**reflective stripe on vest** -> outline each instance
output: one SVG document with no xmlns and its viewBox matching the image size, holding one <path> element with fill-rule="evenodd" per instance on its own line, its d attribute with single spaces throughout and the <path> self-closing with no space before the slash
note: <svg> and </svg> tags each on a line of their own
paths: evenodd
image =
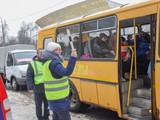
<svg viewBox="0 0 160 120">
<path fill-rule="evenodd" d="M 34 81 L 36 85 L 42 83 L 44 83 L 43 76 L 42 66 L 43 68 L 42 63 L 43 62 L 37 61 L 31 61 L 31 65 L 33 69 L 34 73 Z"/>
<path fill-rule="evenodd" d="M 66 76 L 63 77 L 58 79 L 54 78 L 51 73 L 49 67 L 51 60 L 50 60 L 46 62 L 45 63 L 43 66 L 43 71 L 44 81 L 45 93 L 47 100 L 56 100 L 60 99 L 65 98 L 69 95 L 69 88 L 68 77 Z"/>
</svg>

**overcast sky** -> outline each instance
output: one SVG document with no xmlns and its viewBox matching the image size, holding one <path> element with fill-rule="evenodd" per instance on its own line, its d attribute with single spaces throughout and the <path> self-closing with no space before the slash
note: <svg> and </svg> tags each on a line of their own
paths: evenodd
<svg viewBox="0 0 160 120">
<path fill-rule="evenodd" d="M 2 20 L 6 20 L 9 26 L 9 35 L 11 35 L 16 36 L 22 22 L 23 21 L 30 22 L 34 22 L 41 17 L 55 10 L 62 8 L 71 4 L 78 3 L 76 2 L 85 1 L 83 0 L 0 0 L 0 18 L 1 16 Z M 140 1 L 145 1 L 143 0 L 111 0 L 122 4 L 123 4 L 135 2 Z"/>
</svg>

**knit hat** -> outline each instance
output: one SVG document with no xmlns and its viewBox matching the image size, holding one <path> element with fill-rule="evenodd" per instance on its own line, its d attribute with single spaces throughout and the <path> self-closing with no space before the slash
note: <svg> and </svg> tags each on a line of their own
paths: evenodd
<svg viewBox="0 0 160 120">
<path fill-rule="evenodd" d="M 47 50 L 52 52 L 53 51 L 58 48 L 62 48 L 61 47 L 58 43 L 53 42 L 49 42 L 47 46 Z"/>
<path fill-rule="evenodd" d="M 100 33 L 100 38 L 104 38 L 103 37 L 107 38 L 107 35 L 104 33 Z"/>
</svg>

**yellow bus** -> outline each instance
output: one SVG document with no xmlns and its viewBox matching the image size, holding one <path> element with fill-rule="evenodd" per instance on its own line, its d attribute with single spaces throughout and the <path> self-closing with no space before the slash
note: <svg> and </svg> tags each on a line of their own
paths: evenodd
<svg viewBox="0 0 160 120">
<path fill-rule="evenodd" d="M 85 111 L 92 104 L 117 112 L 119 117 L 127 119 L 147 120 L 154 119 L 160 119 L 160 70 L 160 5 L 160 0 L 153 0 L 134 4 L 125 5 L 111 9 L 104 10 L 96 13 L 89 14 L 71 19 L 60 21 L 61 17 L 61 14 L 54 16 L 47 16 L 46 21 L 44 17 L 36 21 L 38 25 L 46 28 L 39 30 L 37 48 L 46 48 L 48 42 L 53 41 L 59 43 L 63 50 L 62 54 L 65 59 L 65 65 L 70 55 L 71 48 L 70 43 L 67 33 L 67 29 L 70 31 L 74 46 L 78 53 L 78 59 L 73 74 L 69 77 L 70 85 L 70 89 L 71 111 L 76 112 Z M 114 50 L 116 54 L 108 55 L 108 52 L 104 55 L 95 55 L 95 46 L 97 39 L 100 39 L 100 34 L 106 34 L 108 49 Z M 127 66 L 123 67 L 122 49 L 127 49 L 130 54 L 130 61 Z M 48 24 L 50 20 L 59 19 L 59 22 L 57 22 L 52 25 Z M 148 67 L 151 62 L 151 78 L 148 77 Z M 129 74 L 124 74 L 122 70 L 129 67 Z M 131 38 L 132 43 L 129 43 L 129 35 Z M 122 39 L 125 41 L 125 45 L 122 45 Z M 63 9 L 64 14 L 67 9 Z M 69 13 L 64 15 L 69 15 Z"/>
</svg>

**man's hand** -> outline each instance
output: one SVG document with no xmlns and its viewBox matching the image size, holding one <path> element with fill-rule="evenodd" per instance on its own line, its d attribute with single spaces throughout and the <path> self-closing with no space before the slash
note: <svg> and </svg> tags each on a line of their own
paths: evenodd
<svg viewBox="0 0 160 120">
<path fill-rule="evenodd" d="M 28 92 L 33 93 L 33 90 L 28 90 Z"/>
<path fill-rule="evenodd" d="M 128 57 L 124 57 L 123 60 L 123 61 L 127 62 L 125 61 L 128 61 L 129 58 Z"/>
<path fill-rule="evenodd" d="M 115 51 L 113 50 L 111 50 L 110 53 L 113 53 L 111 54 L 115 55 Z"/>
<path fill-rule="evenodd" d="M 77 52 L 74 48 L 74 50 L 72 50 L 71 55 L 73 57 L 77 57 Z"/>
</svg>

